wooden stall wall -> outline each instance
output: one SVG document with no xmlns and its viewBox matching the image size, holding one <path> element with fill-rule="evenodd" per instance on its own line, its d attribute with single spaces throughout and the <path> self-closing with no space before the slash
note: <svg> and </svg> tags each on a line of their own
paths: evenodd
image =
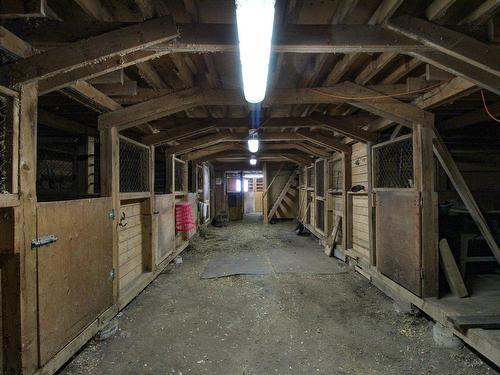
<svg viewBox="0 0 500 375">
<path fill-rule="evenodd" d="M 120 293 L 124 293 L 129 286 L 134 284 L 144 271 L 143 254 L 146 250 L 146 237 L 144 233 L 146 229 L 145 222 L 142 212 L 143 206 L 142 202 L 122 204 L 120 208 L 118 229 L 119 245 L 119 285 Z"/>
<path fill-rule="evenodd" d="M 347 254 L 357 259 L 360 264 L 369 266 L 370 256 L 370 242 L 368 198 L 368 157 L 367 153 L 368 149 L 367 145 L 363 143 L 357 143 L 352 146 L 351 163 L 351 185 L 349 190 L 358 185 L 362 186 L 364 189 L 358 192 L 349 191 L 347 200 L 350 229 L 346 235 L 348 236 L 347 247 L 348 247 Z"/>
<path fill-rule="evenodd" d="M 174 208 L 175 196 L 172 194 L 163 194 L 155 196 L 155 209 L 158 216 L 157 235 L 158 237 L 156 251 L 156 264 L 158 265 L 174 252 L 175 248 L 175 206 Z"/>
</svg>

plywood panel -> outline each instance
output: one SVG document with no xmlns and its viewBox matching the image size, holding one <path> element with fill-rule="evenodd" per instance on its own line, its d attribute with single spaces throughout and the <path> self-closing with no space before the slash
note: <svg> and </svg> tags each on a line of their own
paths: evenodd
<svg viewBox="0 0 500 375">
<path fill-rule="evenodd" d="M 120 212 L 121 224 L 118 228 L 119 248 L 119 287 L 121 293 L 143 272 L 143 256 L 142 258 L 144 243 L 143 216 L 141 213 L 141 202 L 129 204 L 120 206 Z"/>
<path fill-rule="evenodd" d="M 364 195 L 362 196 L 356 196 L 351 196 L 352 202 L 352 239 L 353 249 L 363 258 L 368 262 L 369 256 L 369 240 L 368 207 L 368 197 Z"/>
<path fill-rule="evenodd" d="M 112 304 L 112 279 L 110 275 L 112 268 L 112 237 L 113 221 L 109 219 L 109 212 L 112 207 L 112 198 L 99 198 L 64 202 L 40 203 L 37 207 L 38 236 L 52 234 L 58 237 L 57 242 L 37 250 L 38 254 L 39 317 L 40 357 L 42 365 L 61 349 L 84 328 Z"/>
<path fill-rule="evenodd" d="M 406 191 L 383 191 L 377 192 L 376 201 L 376 233 L 377 267 L 380 272 L 417 295 L 421 296 L 421 280 L 420 276 L 421 260 L 421 228 L 419 199 L 420 195 L 418 191 L 410 190 Z"/>
<path fill-rule="evenodd" d="M 156 260 L 157 264 L 158 264 L 174 251 L 175 247 L 175 196 L 170 194 L 165 195 L 156 195 L 156 209 L 158 212 L 158 244 Z"/>
<path fill-rule="evenodd" d="M 367 153 L 367 148 L 366 144 L 361 143 L 357 143 L 352 146 L 351 165 L 351 174 L 352 186 L 357 185 L 363 185 L 367 190 L 368 184 L 368 176 Z"/>
</svg>

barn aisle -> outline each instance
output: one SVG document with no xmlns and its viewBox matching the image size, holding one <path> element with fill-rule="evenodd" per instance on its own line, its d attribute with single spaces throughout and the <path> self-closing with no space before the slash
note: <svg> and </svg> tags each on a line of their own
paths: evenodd
<svg viewBox="0 0 500 375">
<path fill-rule="evenodd" d="M 468 349 L 448 349 L 436 347 L 432 338 L 431 324 L 424 317 L 400 316 L 394 311 L 392 301 L 361 276 L 337 261 L 326 257 L 313 237 L 298 237 L 293 233 L 294 223 L 286 222 L 263 226 L 258 217 L 252 216 L 223 228 L 210 227 L 200 233 L 200 237 L 182 254 L 183 263 L 169 267 L 117 317 L 119 331 L 106 341 L 91 341 L 60 373 L 65 375 L 76 374 L 387 374 L 491 374 L 496 373 Z M 296 273 L 272 271 L 261 275 L 247 275 L 208 279 L 200 278 L 210 260 L 222 255 L 232 256 L 253 255 L 265 257 L 276 248 L 283 254 L 309 250 L 311 259 L 319 258 L 332 263 L 334 274 L 316 274 L 300 270 Z"/>
</svg>

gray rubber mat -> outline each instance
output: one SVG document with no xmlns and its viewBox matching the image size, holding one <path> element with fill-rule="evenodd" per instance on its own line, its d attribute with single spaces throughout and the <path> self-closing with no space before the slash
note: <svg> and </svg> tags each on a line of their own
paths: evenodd
<svg viewBox="0 0 500 375">
<path fill-rule="evenodd" d="M 347 272 L 347 266 L 332 258 L 327 257 L 320 251 L 314 249 L 302 248 L 279 249 L 271 249 L 264 254 L 219 254 L 210 259 L 201 276 L 202 279 L 216 278 L 237 275 L 262 275 L 269 274 L 273 272 L 280 273 L 323 274 L 337 274 Z"/>
<path fill-rule="evenodd" d="M 267 257 L 254 254 L 234 254 L 236 255 L 219 254 L 212 257 L 205 268 L 203 273 L 201 276 L 202 279 L 216 278 L 237 275 L 263 275 L 272 273 L 272 269 L 270 265 Z"/>
</svg>

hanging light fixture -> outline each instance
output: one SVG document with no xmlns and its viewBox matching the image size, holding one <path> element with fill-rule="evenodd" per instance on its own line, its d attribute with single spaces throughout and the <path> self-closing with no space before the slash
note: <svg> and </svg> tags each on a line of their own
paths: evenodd
<svg viewBox="0 0 500 375">
<path fill-rule="evenodd" d="M 236 11 L 238 31 L 240 57 L 245 99 L 251 103 L 259 103 L 264 100 L 267 85 L 268 69 L 270 57 L 272 33 L 273 31 L 275 0 L 236 0 Z"/>
<path fill-rule="evenodd" d="M 256 133 L 254 132 L 250 137 L 248 140 L 248 148 L 251 153 L 255 153 L 258 152 L 259 148 L 259 141 Z"/>
<path fill-rule="evenodd" d="M 255 166 L 257 164 L 257 160 L 253 154 L 250 159 L 250 165 Z"/>
</svg>

